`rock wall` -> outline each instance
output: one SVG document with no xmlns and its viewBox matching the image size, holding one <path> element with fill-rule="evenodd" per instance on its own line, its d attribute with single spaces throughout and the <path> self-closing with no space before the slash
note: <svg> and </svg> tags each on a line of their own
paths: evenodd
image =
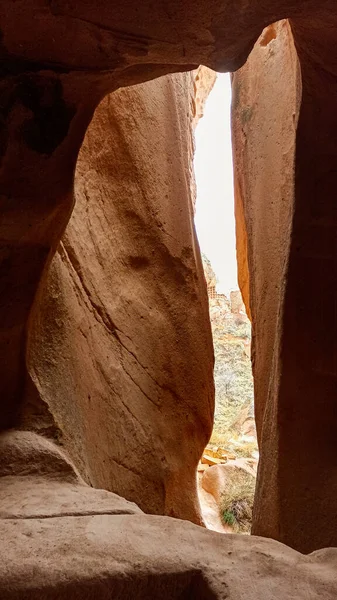
<svg viewBox="0 0 337 600">
<path fill-rule="evenodd" d="M 260 438 L 270 384 L 279 350 L 280 323 L 290 239 L 294 201 L 294 182 L 295 140 L 300 94 L 300 73 L 290 27 L 286 20 L 267 28 L 257 42 L 245 66 L 233 75 L 232 120 L 237 234 L 238 242 L 238 262 L 239 280 L 245 303 L 251 313 L 253 341 L 253 362 L 257 427 Z M 249 279 L 249 289 L 245 284 Z"/>
<path fill-rule="evenodd" d="M 233 76 L 233 141 L 235 172 L 235 196 L 237 221 L 239 278 L 245 301 L 249 305 L 252 321 L 252 357 L 254 380 L 255 412 L 260 451 L 260 460 L 254 514 L 253 532 L 271 531 L 280 528 L 278 467 L 280 426 L 279 415 L 279 389 L 281 373 L 281 352 L 283 329 L 283 314 L 295 198 L 294 170 L 296 143 L 296 131 L 301 93 L 298 61 L 289 24 L 284 21 L 267 28 L 257 42 L 245 66 Z M 244 239 L 247 239 L 246 253 L 242 251 Z M 243 283 L 249 279 L 249 290 Z M 245 276 L 248 267 L 249 277 Z"/>
<path fill-rule="evenodd" d="M 337 303 L 336 266 L 336 241 L 337 235 L 336 196 L 337 121 L 335 108 L 337 101 L 337 70 L 332 41 L 337 35 L 337 14 L 328 15 L 323 13 L 314 19 L 308 15 L 301 22 L 292 21 L 292 29 L 301 67 L 302 79 L 302 99 L 296 138 L 295 187 L 296 200 L 288 267 L 288 280 L 284 304 L 283 336 L 281 361 L 283 365 L 279 396 L 279 476 L 281 527 L 279 539 L 305 552 L 318 548 L 337 545 L 335 498 L 337 494 L 336 449 L 337 416 L 336 405 L 337 373 L 336 353 L 336 307 Z M 314 535 L 310 530 L 315 523 Z"/>
<path fill-rule="evenodd" d="M 105 600 L 115 598 L 190 600 L 222 600 L 228 596 L 233 600 L 260 600 L 272 596 L 274 600 L 307 600 L 309 592 L 311 600 L 334 600 L 337 592 L 336 573 L 337 549 L 327 549 L 306 557 L 273 540 L 247 536 L 220 535 L 187 522 L 162 516 L 145 515 L 136 505 L 107 491 L 92 489 L 83 482 L 69 460 L 59 448 L 49 441 L 31 432 L 8 432 L 0 434 L 0 532 L 2 543 L 0 549 L 0 600 L 66 600 L 78 598 L 89 600 Z"/>
<path fill-rule="evenodd" d="M 193 115 L 193 124 L 195 129 L 201 117 L 203 117 L 204 113 L 205 104 L 210 93 L 215 83 L 217 76 L 216 72 L 204 66 L 200 66 L 194 73 L 194 85 L 195 83 L 194 92 Z"/>
<path fill-rule="evenodd" d="M 146 512 L 172 515 L 200 522 L 196 490 L 196 466 L 211 432 L 213 421 L 213 352 L 209 322 L 206 287 L 194 227 L 190 187 L 190 171 L 193 158 L 192 127 L 193 75 L 177 74 L 113 93 L 101 103 L 88 130 L 78 161 L 76 175 L 76 207 L 51 267 L 42 302 L 35 313 L 29 339 L 27 359 L 30 376 L 36 390 L 53 415 L 59 430 L 58 436 L 85 478 L 91 485 L 108 489 L 136 502 Z M 23 418 L 24 423 L 41 431 L 46 429 L 46 417 L 40 418 L 38 427 L 32 394 Z"/>
<path fill-rule="evenodd" d="M 239 267 L 242 291 L 251 311 L 253 327 L 253 362 L 257 427 L 260 447 L 260 457 L 253 529 L 255 534 L 273 537 L 305 552 L 337 543 L 334 502 L 337 490 L 337 480 L 334 467 L 336 419 L 335 408 L 335 357 L 334 308 L 336 304 L 335 259 L 334 158 L 336 154 L 336 117 L 332 106 L 336 99 L 337 90 L 331 79 L 335 64 L 328 55 L 329 35 L 324 42 L 317 40 L 325 19 L 309 19 L 292 23 L 294 40 L 289 24 L 284 21 L 266 29 L 256 44 L 246 64 L 233 78 L 233 137 L 234 143 Z M 336 32 L 335 21 L 331 19 L 329 32 Z"/>
<path fill-rule="evenodd" d="M 58 394 L 59 377 L 54 379 L 48 372 L 60 372 L 58 351 L 52 356 L 55 341 L 51 335 L 39 338 L 50 358 L 43 377 L 34 364 L 34 341 L 44 329 L 42 303 L 48 269 L 73 209 L 73 176 L 78 152 L 95 107 L 108 92 L 174 72 L 189 71 L 202 63 L 214 69 L 233 71 L 243 65 L 264 27 L 279 20 L 290 19 L 302 74 L 302 100 L 296 138 L 296 157 L 293 163 L 298 73 L 292 41 L 285 42 L 281 55 L 284 61 L 273 58 L 275 67 L 263 75 L 259 62 L 251 73 L 251 86 L 259 105 L 269 98 L 255 123 L 259 127 L 256 159 L 260 165 L 254 176 L 261 187 L 250 184 L 268 204 L 247 212 L 243 190 L 236 184 L 240 234 L 244 297 L 249 287 L 256 346 L 253 357 L 257 388 L 257 414 L 262 460 L 259 474 L 256 531 L 284 541 L 304 551 L 328 545 L 337 545 L 335 521 L 336 473 L 335 465 L 336 399 L 336 307 L 335 254 L 336 227 L 335 204 L 337 137 L 336 110 L 336 63 L 337 16 L 335 0 L 295 0 L 228 2 L 217 0 L 160 0 L 154 5 L 151 0 L 81 1 L 76 2 L 31 0 L 14 2 L 6 0 L 0 4 L 0 200 L 1 204 L 0 241 L 1 290 L 0 317 L 0 430 L 19 427 L 18 410 L 30 401 L 21 426 L 36 427 L 43 421 L 43 430 L 60 437 L 60 431 L 51 418 L 47 404 L 38 401 L 39 378 L 49 385 L 48 396 Z M 72 329 L 69 317 L 54 320 L 60 324 L 60 342 L 70 344 L 65 355 L 71 364 L 78 351 L 71 346 L 80 328 Z M 82 437 L 69 427 L 65 443 L 80 463 Z M 257 51 L 263 53 L 278 47 L 278 35 L 270 28 Z M 267 170 L 262 178 L 263 157 L 269 147 L 278 168 L 274 179 Z M 78 382 L 73 367 L 61 371 L 69 389 L 81 385 L 87 369 Z M 70 241 L 64 247 L 63 262 L 73 257 Z M 64 412 L 76 414 L 73 394 Z M 97 434 L 97 447 L 103 449 L 102 437 L 94 425 L 89 431 Z M 254 235 L 261 250 L 261 267 L 254 249 Z M 247 132 L 254 121 L 244 112 Z M 204 435 L 211 418 L 204 413 Z M 57 285 L 51 295 L 56 302 L 60 295 Z M 191 405 L 186 421 L 196 418 Z M 170 440 L 176 452 L 180 438 Z M 269 220 L 266 205 L 276 218 Z M 69 323 L 70 337 L 62 324 Z M 102 156 L 100 143 L 95 159 Z M 115 325 L 107 321 L 109 328 L 116 332 Z M 268 221 L 273 235 L 263 225 Z M 276 185 L 285 185 L 283 194 Z M 176 212 L 170 218 L 178 223 Z M 290 146 L 284 146 L 284 135 Z"/>
</svg>

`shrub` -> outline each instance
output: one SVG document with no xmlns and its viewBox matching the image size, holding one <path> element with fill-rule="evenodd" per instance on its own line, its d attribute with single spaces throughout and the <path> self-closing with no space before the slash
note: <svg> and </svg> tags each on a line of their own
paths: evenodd
<svg viewBox="0 0 337 600">
<path fill-rule="evenodd" d="M 224 523 L 230 526 L 234 526 L 235 524 L 235 517 L 232 511 L 225 510 L 222 515 L 222 519 Z"/>
<path fill-rule="evenodd" d="M 227 486 L 221 495 L 220 506 L 220 516 L 223 523 L 232 527 L 235 533 L 249 533 L 251 528 L 252 515 L 255 487 L 255 477 L 241 469 L 234 467 Z"/>
</svg>

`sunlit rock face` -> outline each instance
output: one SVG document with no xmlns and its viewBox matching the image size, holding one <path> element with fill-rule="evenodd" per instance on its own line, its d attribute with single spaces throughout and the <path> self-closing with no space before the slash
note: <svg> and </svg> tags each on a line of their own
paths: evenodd
<svg viewBox="0 0 337 600">
<path fill-rule="evenodd" d="M 172 515 L 199 522 L 199 508 L 196 493 L 196 465 L 211 432 L 213 421 L 213 352 L 208 316 L 207 296 L 199 250 L 195 237 L 190 189 L 190 172 L 193 159 L 192 126 L 193 74 L 172 75 L 111 94 L 100 105 L 89 128 L 80 153 L 76 176 L 76 208 L 51 266 L 43 301 L 35 316 L 29 340 L 28 365 L 31 378 L 42 401 L 46 403 L 60 429 L 63 443 L 88 483 L 108 489 L 136 502 L 147 512 Z M 42 418 L 39 427 L 46 427 Z"/>
</svg>

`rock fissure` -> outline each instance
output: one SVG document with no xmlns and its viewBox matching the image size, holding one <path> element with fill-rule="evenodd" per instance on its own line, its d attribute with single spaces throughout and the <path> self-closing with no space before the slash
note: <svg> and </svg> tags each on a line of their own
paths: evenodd
<svg viewBox="0 0 337 600">
<path fill-rule="evenodd" d="M 1 479 L 1 506 L 16 505 L 14 519 L 1 519 L 3 546 L 0 564 L 0 596 L 5 600 L 63 599 L 69 597 L 199 598 L 302 599 L 336 598 L 336 552 L 332 547 L 306 559 L 282 543 L 305 553 L 337 544 L 334 515 L 337 481 L 334 456 L 336 440 L 336 255 L 335 165 L 337 152 L 336 83 L 337 12 L 335 0 L 291 0 L 228 2 L 197 0 L 143 0 L 49 2 L 43 10 L 40 0 L 3 1 L 0 6 L 0 155 L 0 194 L 3 206 L 1 223 L 0 388 L 1 466 L 14 475 L 7 491 Z M 201 524 L 196 485 L 196 465 L 211 434 L 214 408 L 213 349 L 200 254 L 192 222 L 193 196 L 192 170 L 195 74 L 181 72 L 201 64 L 221 70 L 238 69 L 232 76 L 234 94 L 232 112 L 238 260 L 241 288 L 253 325 L 253 361 L 256 417 L 260 455 L 253 523 L 254 537 L 217 536 L 190 523 Z M 131 499 L 150 515 L 107 514 L 99 488 L 103 488 L 118 512 Z M 67 455 L 94 490 L 82 483 L 83 503 L 73 504 L 76 493 L 66 486 L 77 477 Z M 21 518 L 27 507 L 36 515 L 45 507 L 58 515 L 53 518 Z M 24 427 L 48 434 L 63 445 L 64 456 L 54 443 L 25 431 Z M 59 488 L 37 480 L 47 470 Z M 76 516 L 60 519 L 73 505 Z"/>
</svg>

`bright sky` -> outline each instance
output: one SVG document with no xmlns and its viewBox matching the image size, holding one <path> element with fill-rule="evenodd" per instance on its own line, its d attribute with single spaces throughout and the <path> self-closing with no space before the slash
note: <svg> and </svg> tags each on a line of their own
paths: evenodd
<svg viewBox="0 0 337 600">
<path fill-rule="evenodd" d="M 218 74 L 215 84 L 207 100 L 204 113 L 197 126 L 195 135 L 196 139 L 196 150 L 194 164 L 197 187 L 197 196 L 195 222 L 201 250 L 209 259 L 218 279 L 217 291 L 228 294 L 231 289 L 238 289 L 235 242 L 234 200 L 232 166 L 232 157 L 230 119 L 231 88 L 229 74 Z"/>
</svg>

